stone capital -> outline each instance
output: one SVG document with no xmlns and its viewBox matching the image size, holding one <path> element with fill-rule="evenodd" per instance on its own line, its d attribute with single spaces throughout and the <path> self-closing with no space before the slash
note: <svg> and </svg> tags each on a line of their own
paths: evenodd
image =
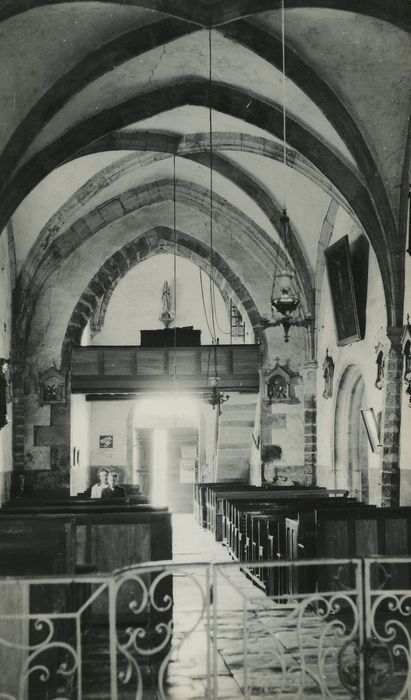
<svg viewBox="0 0 411 700">
<path fill-rule="evenodd" d="M 306 372 L 312 371 L 316 371 L 318 368 L 318 364 L 317 360 L 309 360 L 304 363 L 300 369 L 301 373 Z"/>
<path fill-rule="evenodd" d="M 392 349 L 398 352 L 401 352 L 401 343 L 403 331 L 403 327 L 393 326 L 388 326 L 386 334 L 391 343 Z"/>
</svg>

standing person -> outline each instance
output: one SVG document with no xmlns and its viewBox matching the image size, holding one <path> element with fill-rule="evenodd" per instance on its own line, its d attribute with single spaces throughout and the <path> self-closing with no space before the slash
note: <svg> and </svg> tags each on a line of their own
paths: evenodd
<svg viewBox="0 0 411 700">
<path fill-rule="evenodd" d="M 103 489 L 107 488 L 108 482 L 109 470 L 105 468 L 99 469 L 98 475 L 99 479 L 99 483 L 93 485 L 91 492 L 91 498 L 101 498 Z"/>
<path fill-rule="evenodd" d="M 118 474 L 115 472 L 110 472 L 108 476 L 108 486 L 102 490 L 102 495 L 101 493 L 102 498 L 125 498 L 126 494 L 125 489 L 121 486 L 117 485 L 118 478 Z"/>
</svg>

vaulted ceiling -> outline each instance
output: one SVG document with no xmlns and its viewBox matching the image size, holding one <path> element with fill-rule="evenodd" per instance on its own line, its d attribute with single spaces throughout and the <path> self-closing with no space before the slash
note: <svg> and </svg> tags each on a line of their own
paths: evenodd
<svg viewBox="0 0 411 700">
<path fill-rule="evenodd" d="M 4 0 L 0 2 L 0 93 L 2 97 L 0 132 L 0 182 L 2 203 L 0 229 L 11 219 L 16 254 L 22 335 L 36 301 L 51 304 L 46 288 L 58 284 L 55 305 L 66 306 L 60 321 L 66 325 L 83 291 L 108 259 L 130 242 L 159 227 L 172 228 L 174 214 L 180 235 L 209 248 L 211 205 L 215 251 L 246 288 L 258 313 L 267 313 L 272 268 L 278 255 L 284 255 L 279 222 L 285 198 L 291 223 L 287 254 L 292 257 L 303 289 L 305 308 L 313 310 L 318 255 L 339 216 L 346 226 L 361 228 L 369 237 L 379 263 L 386 296 L 389 324 L 401 323 L 403 290 L 401 255 L 404 249 L 408 172 L 411 48 L 411 10 L 407 0 L 285 0 L 287 139 L 287 165 L 283 163 L 281 0 L 154 0 L 82 1 Z M 212 128 L 212 177 L 210 173 L 210 123 Z M 46 330 L 39 321 L 36 334 Z"/>
</svg>

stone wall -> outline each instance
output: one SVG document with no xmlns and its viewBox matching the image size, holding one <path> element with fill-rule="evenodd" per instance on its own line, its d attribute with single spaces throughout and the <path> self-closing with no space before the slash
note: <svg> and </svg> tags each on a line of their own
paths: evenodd
<svg viewBox="0 0 411 700">
<path fill-rule="evenodd" d="M 343 447 L 345 451 L 343 455 L 335 453 L 337 448 L 334 422 L 338 403 L 342 395 L 342 382 L 349 368 L 353 368 L 364 381 L 363 407 L 372 408 L 378 421 L 382 421 L 385 393 L 385 388 L 379 389 L 375 386 L 377 375 L 377 347 L 383 348 L 386 358 L 390 347 L 386 333 L 387 321 L 385 302 L 381 278 L 375 255 L 370 246 L 369 254 L 365 333 L 362 340 L 341 346 L 337 345 L 336 333 L 327 272 L 323 269 L 321 301 L 318 323 L 317 418 L 318 442 L 318 484 L 331 488 L 348 486 L 348 453 L 354 437 L 347 432 Z M 382 450 L 374 453 L 368 445 L 369 502 L 381 505 L 382 467 Z M 348 233 L 351 249 L 361 235 L 360 229 L 340 210 L 329 246 L 343 236 Z M 335 364 L 332 396 L 324 398 L 324 382 L 322 365 L 327 349 Z M 341 408 L 339 421 L 349 414 L 351 408 L 348 404 Z M 335 470 L 337 461 L 342 472 L 336 475 Z M 362 420 L 358 410 L 358 423 Z"/>
<path fill-rule="evenodd" d="M 11 336 L 11 300 L 12 272 L 9 251 L 8 231 L 3 231 L 0 235 L 0 357 L 6 358 L 10 358 Z M 7 500 L 10 492 L 12 463 L 12 422 L 11 422 L 0 430 L 0 504 Z M 11 403 L 9 403 L 7 412 L 10 422 L 12 417 Z"/>
</svg>

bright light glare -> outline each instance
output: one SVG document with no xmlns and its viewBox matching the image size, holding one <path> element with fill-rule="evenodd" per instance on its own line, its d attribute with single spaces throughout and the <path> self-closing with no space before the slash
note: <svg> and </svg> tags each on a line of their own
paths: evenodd
<svg viewBox="0 0 411 700">
<path fill-rule="evenodd" d="M 137 400 L 134 421 L 135 427 L 154 427 L 177 425 L 188 427 L 198 427 L 198 411 L 199 407 L 198 400 L 182 395 L 167 395 L 169 396 L 148 397 Z"/>
<path fill-rule="evenodd" d="M 151 467 L 152 471 L 152 488 L 151 501 L 154 506 L 162 506 L 166 505 L 167 499 L 167 469 L 168 465 L 167 444 L 167 430 L 163 429 L 155 429 L 153 432 L 153 444 L 152 463 Z"/>
</svg>

